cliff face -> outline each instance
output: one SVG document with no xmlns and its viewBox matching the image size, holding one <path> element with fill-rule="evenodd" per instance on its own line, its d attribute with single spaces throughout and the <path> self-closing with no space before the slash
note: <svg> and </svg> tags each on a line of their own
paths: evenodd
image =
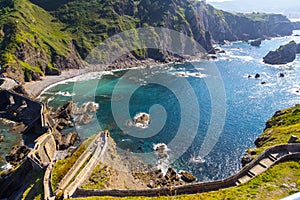
<svg viewBox="0 0 300 200">
<path fill-rule="evenodd" d="M 81 66 L 79 54 L 74 53 L 71 35 L 68 33 L 61 30 L 65 26 L 58 21 L 47 12 L 41 8 L 27 1 L 21 1 L 19 0 L 13 1 L 8 0 L 0 2 L 2 8 L 0 14 L 1 35 L 0 40 L 1 44 L 0 53 L 1 54 L 0 63 L 5 69 L 8 75 L 9 76 L 14 78 L 19 82 L 35 80 L 44 75 L 58 74 L 58 71 L 66 67 L 75 66 Z"/>
<path fill-rule="evenodd" d="M 293 24 L 289 21 L 287 17 L 279 14 L 263 14 L 259 13 L 245 14 L 236 14 L 223 11 L 216 9 L 210 5 L 206 5 L 202 3 L 198 3 L 197 8 L 202 17 L 202 23 L 206 30 L 209 30 L 213 38 L 216 42 L 226 40 L 232 41 L 233 40 L 246 40 L 271 37 L 291 35 L 294 28 Z"/>
<path fill-rule="evenodd" d="M 62 68 L 79 68 L 84 66 L 81 60 L 85 58 L 93 48 L 111 36 L 118 33 L 135 28 L 152 26 L 172 29 L 184 33 L 193 38 L 211 53 L 215 52 L 212 46 L 213 41 L 232 40 L 244 40 L 283 35 L 290 35 L 294 26 L 283 15 L 251 14 L 246 15 L 240 14 L 233 14 L 216 9 L 202 2 L 185 0 L 132 0 L 124 1 L 118 0 L 108 1 L 100 0 L 94 1 L 64 0 L 55 2 L 48 0 L 0 0 L 2 9 L 0 13 L 0 26 L 1 30 L 0 43 L 0 63 L 5 69 L 9 76 L 14 78 L 20 82 L 35 80 L 44 75 L 57 75 Z M 138 59 L 151 58 L 164 62 L 169 53 L 156 50 L 145 49 L 142 47 L 132 52 L 132 56 Z"/>
</svg>

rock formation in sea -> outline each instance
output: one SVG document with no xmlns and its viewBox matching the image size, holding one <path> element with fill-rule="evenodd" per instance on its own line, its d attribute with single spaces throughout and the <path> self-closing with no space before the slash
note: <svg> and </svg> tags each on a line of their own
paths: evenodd
<svg viewBox="0 0 300 200">
<path fill-rule="evenodd" d="M 252 46 L 259 47 L 261 44 L 263 40 L 264 39 L 259 38 L 259 39 L 254 40 L 250 42 L 251 47 Z"/>
<path fill-rule="evenodd" d="M 297 48 L 298 46 L 295 41 L 292 41 L 288 43 L 288 44 L 280 46 L 277 50 L 274 51 L 270 51 L 263 59 L 264 62 L 268 64 L 286 64 L 295 60 L 297 52 Z"/>
</svg>

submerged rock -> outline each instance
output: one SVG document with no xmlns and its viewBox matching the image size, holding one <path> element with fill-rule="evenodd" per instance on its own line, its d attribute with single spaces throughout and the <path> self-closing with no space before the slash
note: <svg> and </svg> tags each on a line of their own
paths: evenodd
<svg viewBox="0 0 300 200">
<path fill-rule="evenodd" d="M 297 51 L 297 45 L 295 41 L 292 41 L 288 43 L 288 44 L 280 46 L 277 50 L 273 51 L 270 51 L 263 59 L 264 62 L 268 64 L 286 64 L 295 60 Z"/>
</svg>

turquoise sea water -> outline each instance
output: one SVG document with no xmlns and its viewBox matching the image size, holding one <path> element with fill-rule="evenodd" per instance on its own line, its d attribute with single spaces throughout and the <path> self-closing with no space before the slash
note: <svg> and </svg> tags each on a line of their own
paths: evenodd
<svg viewBox="0 0 300 200">
<path fill-rule="evenodd" d="M 2 158 L 2 160 L 0 162 L 0 171 L 4 170 L 8 166 L 5 160 L 5 155 L 10 151 L 13 146 L 18 144 L 18 143 L 21 139 L 21 135 L 16 133 L 12 133 L 10 130 L 9 125 L 3 124 L 1 121 L 0 124 L 0 135 L 5 137 L 3 142 L 0 142 L 0 155 Z M 12 126 L 11 124 L 10 126 Z"/>
<path fill-rule="evenodd" d="M 262 59 L 267 53 L 292 40 L 300 43 L 300 37 L 290 36 L 263 41 L 261 48 L 252 47 L 245 42 L 236 42 L 229 46 L 222 46 L 226 53 L 218 57 L 217 61 L 213 61 L 220 73 L 224 84 L 226 96 L 226 113 L 225 124 L 217 143 L 209 154 L 204 158 L 205 162 L 192 162 L 191 158 L 197 157 L 210 123 L 211 117 L 211 95 L 203 78 L 195 73 L 195 69 L 205 76 L 206 72 L 202 62 L 187 63 L 179 65 L 172 65 L 166 69 L 152 68 L 153 73 L 165 73 L 173 76 L 174 80 L 181 79 L 187 79 L 197 97 L 197 102 L 191 101 L 191 105 L 198 102 L 200 111 L 199 127 L 193 142 L 184 154 L 174 162 L 169 163 L 178 170 L 187 170 L 193 173 L 202 181 L 221 179 L 234 173 L 241 168 L 240 159 L 247 148 L 254 146 L 254 141 L 263 130 L 266 122 L 277 110 L 292 106 L 300 102 L 300 93 L 295 92 L 300 89 L 300 57 L 297 57 L 296 61 L 288 65 L 271 66 L 263 63 Z M 97 113 L 97 120 L 92 121 L 89 125 L 76 127 L 82 137 L 87 137 L 99 131 L 98 122 L 102 129 L 109 129 L 119 148 L 136 153 L 141 152 L 151 152 L 154 144 L 161 143 L 168 144 L 175 137 L 182 119 L 181 102 L 170 88 L 157 84 L 149 83 L 145 80 L 124 80 L 123 75 L 128 71 L 121 71 L 92 78 L 87 75 L 82 80 L 76 80 L 76 86 L 82 93 L 79 103 L 81 104 L 95 95 L 94 101 L 98 103 L 100 108 Z M 141 112 L 149 113 L 149 109 L 154 105 L 163 106 L 166 112 L 166 120 L 157 116 L 157 121 L 165 124 L 154 136 L 144 138 L 132 136 L 121 130 L 116 122 L 111 109 L 112 101 L 120 101 L 126 97 L 127 91 L 137 88 L 131 96 L 129 103 L 129 112 L 132 117 Z M 57 107 L 72 99 L 73 92 L 74 82 L 70 81 L 55 86 L 46 91 L 41 97 L 50 106 Z M 177 88 L 187 99 L 191 98 L 188 91 L 182 91 L 180 84 Z M 248 78 L 248 74 L 254 76 L 257 72 L 262 76 L 258 79 Z M 190 136 L 183 133 L 180 139 L 184 143 Z M 121 89 L 114 91 L 115 87 L 122 80 Z M 279 73 L 285 73 L 285 78 L 279 78 Z M 169 155 L 176 151 L 170 147 Z M 150 134 L 146 128 L 142 134 Z M 136 74 L 143 69 L 135 69 Z M 97 80 L 97 88 L 92 87 Z M 120 111 L 127 108 L 119 107 Z M 195 123 L 191 117 L 190 123 Z M 113 91 L 115 92 L 112 100 Z"/>
</svg>

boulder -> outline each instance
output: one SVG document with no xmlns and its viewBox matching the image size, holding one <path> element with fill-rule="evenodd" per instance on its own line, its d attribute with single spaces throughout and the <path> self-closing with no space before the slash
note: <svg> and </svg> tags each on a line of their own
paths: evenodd
<svg viewBox="0 0 300 200">
<path fill-rule="evenodd" d="M 58 118 L 63 118 L 67 120 L 70 120 L 72 116 L 76 112 L 78 108 L 77 107 L 75 103 L 74 105 L 74 103 L 70 101 L 71 102 L 66 103 L 66 104 L 59 108 L 58 109 L 56 112 Z"/>
<path fill-rule="evenodd" d="M 268 64 L 286 64 L 294 61 L 296 57 L 297 49 L 297 45 L 295 41 L 292 41 L 288 43 L 288 44 L 280 46 L 277 50 L 273 51 L 270 51 L 263 59 L 264 62 Z"/>
<path fill-rule="evenodd" d="M 179 176 L 178 176 L 176 171 L 172 168 L 168 168 L 168 169 L 165 176 L 163 177 L 168 181 L 177 181 L 179 180 Z"/>
<path fill-rule="evenodd" d="M 254 158 L 250 155 L 246 153 L 247 154 L 244 154 L 241 160 L 242 166 L 244 166 L 250 163 L 253 159 Z"/>
<path fill-rule="evenodd" d="M 59 149 L 62 150 L 68 149 L 70 147 L 74 145 L 77 140 L 78 136 L 79 135 L 75 132 L 71 132 L 65 135 L 62 135 L 61 139 L 61 143 L 59 145 Z"/>
<path fill-rule="evenodd" d="M 253 46 L 259 47 L 261 44 L 263 40 L 264 39 L 258 38 L 260 39 L 257 39 L 253 41 L 250 42 L 250 45 Z"/>
<path fill-rule="evenodd" d="M 180 171 L 181 177 L 181 179 L 186 182 L 189 183 L 196 181 L 196 177 L 190 173 L 183 171 L 181 173 Z"/>
<path fill-rule="evenodd" d="M 147 185 L 147 187 L 151 188 L 155 188 L 156 186 L 155 182 L 152 180 L 151 179 Z"/>
<path fill-rule="evenodd" d="M 289 140 L 288 143 L 296 143 L 296 141 L 300 138 L 296 137 L 298 136 L 292 135 Z"/>
<path fill-rule="evenodd" d="M 75 118 L 75 122 L 79 125 L 86 125 L 92 121 L 93 117 L 92 115 L 88 113 L 83 113 L 85 114 L 80 115 Z"/>
<path fill-rule="evenodd" d="M 260 74 L 257 73 L 255 76 L 256 80 L 258 78 L 260 78 Z"/>
<path fill-rule="evenodd" d="M 26 146 L 22 145 L 24 146 L 14 146 L 12 150 L 5 156 L 6 161 L 10 163 L 11 165 L 16 166 L 24 160 L 30 151 L 30 149 Z"/>
<path fill-rule="evenodd" d="M 281 78 L 285 77 L 284 73 L 280 73 L 279 76 Z"/>
</svg>

